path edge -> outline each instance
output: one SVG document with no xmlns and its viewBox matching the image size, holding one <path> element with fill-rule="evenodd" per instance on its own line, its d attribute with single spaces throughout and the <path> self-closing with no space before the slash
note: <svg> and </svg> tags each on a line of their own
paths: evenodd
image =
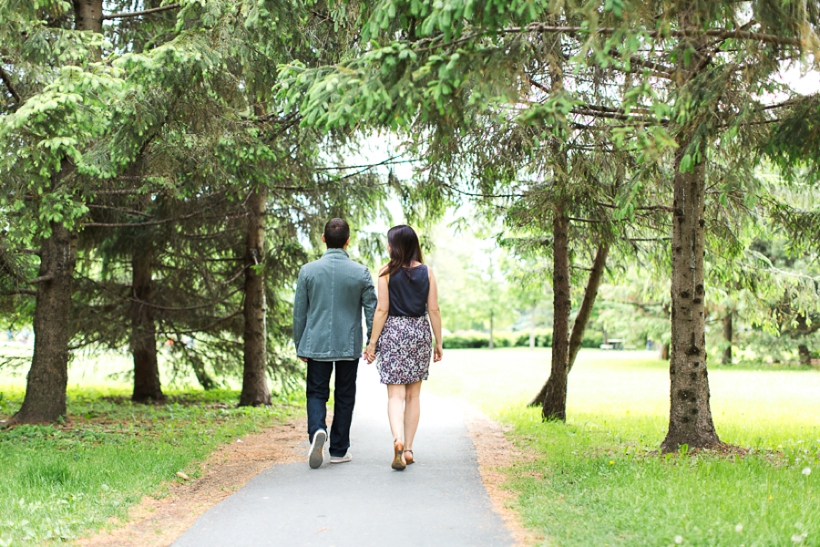
<svg viewBox="0 0 820 547">
<path fill-rule="evenodd" d="M 251 479 L 273 466 L 304 461 L 303 447 L 307 421 L 303 416 L 288 421 L 274 424 L 260 431 L 222 445 L 208 455 L 204 461 L 196 464 L 199 469 L 199 475 L 196 479 L 177 482 L 164 482 L 157 490 L 167 489 L 169 495 L 159 498 L 149 495 L 143 496 L 141 502 L 130 508 L 126 521 L 113 518 L 101 529 L 91 535 L 79 538 L 71 543 L 76 547 L 170 547 L 203 514 L 247 484 Z"/>
<path fill-rule="evenodd" d="M 473 406 L 466 403 L 461 404 L 468 433 L 476 451 L 479 474 L 495 511 L 503 520 L 517 547 L 528 547 L 547 544 L 544 536 L 525 526 L 521 515 L 513 506 L 519 498 L 507 485 L 511 477 L 506 471 L 517 463 L 533 459 L 516 448 L 507 435 L 508 429 Z"/>
</svg>

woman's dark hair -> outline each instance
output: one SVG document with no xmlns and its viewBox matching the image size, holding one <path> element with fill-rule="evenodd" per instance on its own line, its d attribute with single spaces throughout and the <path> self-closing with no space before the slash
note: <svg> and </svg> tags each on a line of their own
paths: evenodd
<svg viewBox="0 0 820 547">
<path fill-rule="evenodd" d="M 388 275 L 393 276 L 404 268 L 408 268 L 414 260 L 423 263 L 423 258 L 417 234 L 410 226 L 404 225 L 398 225 L 389 230 L 387 236 L 390 249 L 390 260 L 385 270 L 381 275 Z"/>
</svg>

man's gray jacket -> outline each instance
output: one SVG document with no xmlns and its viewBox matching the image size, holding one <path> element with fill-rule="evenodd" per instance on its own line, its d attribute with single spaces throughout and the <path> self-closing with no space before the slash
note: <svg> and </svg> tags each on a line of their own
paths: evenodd
<svg viewBox="0 0 820 547">
<path fill-rule="evenodd" d="M 368 341 L 370 336 L 377 299 L 371 274 L 365 266 L 351 260 L 343 249 L 333 248 L 327 250 L 321 258 L 302 267 L 299 274 L 293 311 L 293 333 L 298 356 L 321 360 L 353 360 L 361 357 L 363 346 L 361 316 L 364 308 Z"/>
</svg>

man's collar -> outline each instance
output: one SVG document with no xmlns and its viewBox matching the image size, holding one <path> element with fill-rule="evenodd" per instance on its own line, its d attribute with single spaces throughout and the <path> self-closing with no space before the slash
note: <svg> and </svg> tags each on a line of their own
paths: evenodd
<svg viewBox="0 0 820 547">
<path fill-rule="evenodd" d="M 323 257 L 326 256 L 330 255 L 343 254 L 344 256 L 349 258 L 349 256 L 347 252 L 343 249 L 339 248 L 328 248 L 323 255 Z"/>
</svg>

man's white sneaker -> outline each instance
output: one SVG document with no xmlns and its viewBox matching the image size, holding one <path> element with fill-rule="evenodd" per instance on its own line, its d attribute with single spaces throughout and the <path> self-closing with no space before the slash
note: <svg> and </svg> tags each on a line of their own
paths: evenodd
<svg viewBox="0 0 820 547">
<path fill-rule="evenodd" d="M 331 455 L 330 459 L 330 463 L 333 464 L 343 463 L 348 462 L 352 460 L 352 456 L 349 450 L 342 456 L 333 456 Z"/>
<path fill-rule="evenodd" d="M 309 454 L 309 464 L 310 468 L 315 469 L 319 468 L 323 462 L 323 452 L 325 443 L 327 439 L 327 433 L 323 430 L 319 429 L 314 435 L 313 441 L 312 441 Z"/>
</svg>

